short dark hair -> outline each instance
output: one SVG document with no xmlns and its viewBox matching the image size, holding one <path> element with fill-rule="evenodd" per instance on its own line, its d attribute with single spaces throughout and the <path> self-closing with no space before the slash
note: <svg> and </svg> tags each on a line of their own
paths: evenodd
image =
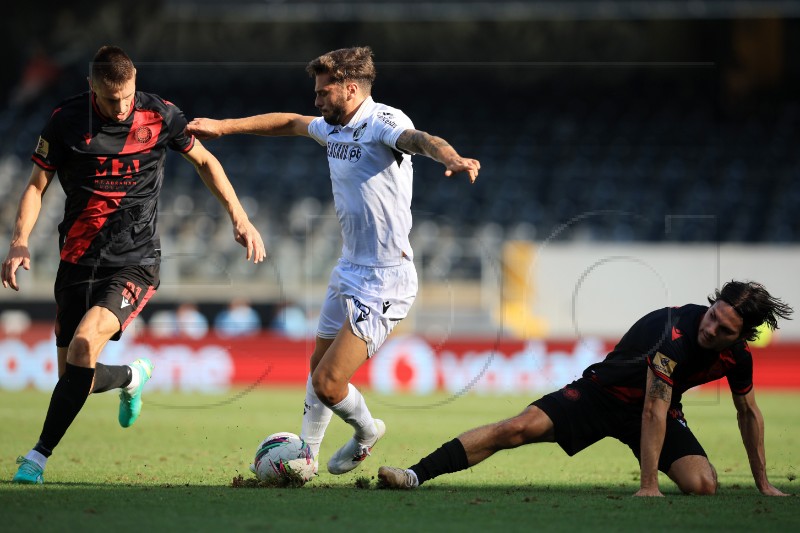
<svg viewBox="0 0 800 533">
<path fill-rule="evenodd" d="M 376 71 L 373 59 L 373 52 L 369 46 L 340 49 L 326 53 L 313 60 L 307 65 L 306 70 L 312 78 L 322 74 L 328 74 L 332 82 L 341 83 L 348 81 L 358 81 L 368 94 L 376 77 Z"/>
<path fill-rule="evenodd" d="M 724 284 L 721 289 L 716 289 L 713 297 L 708 297 L 708 301 L 712 305 L 718 301 L 723 301 L 730 305 L 743 319 L 742 331 L 740 337 L 748 341 L 752 341 L 758 338 L 758 327 L 765 323 L 772 331 L 778 329 L 778 318 L 789 320 L 793 310 L 789 305 L 770 295 L 763 285 L 750 281 L 737 281 L 733 280 Z"/>
<path fill-rule="evenodd" d="M 133 63 L 126 53 L 120 48 L 116 46 L 103 46 L 98 50 L 93 59 L 91 65 L 91 78 L 93 83 L 101 82 L 111 87 L 117 88 L 123 85 L 135 76 L 135 69 Z"/>
</svg>

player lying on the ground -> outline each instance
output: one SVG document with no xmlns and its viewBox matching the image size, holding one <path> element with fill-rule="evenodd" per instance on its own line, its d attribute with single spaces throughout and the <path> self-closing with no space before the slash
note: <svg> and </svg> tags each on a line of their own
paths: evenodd
<svg viewBox="0 0 800 533">
<path fill-rule="evenodd" d="M 661 496 L 658 481 L 658 470 L 666 473 L 684 493 L 710 495 L 717 491 L 717 475 L 704 450 L 688 426 L 682 412 L 681 395 L 691 388 L 726 376 L 732 393 L 740 431 L 756 485 L 763 495 L 781 496 L 786 495 L 768 482 L 766 471 L 763 417 L 756 403 L 753 388 L 753 360 L 746 343 L 758 337 L 757 329 L 763 322 L 774 331 L 778 318 L 788 319 L 793 309 L 771 295 L 759 283 L 731 281 L 709 298 L 710 307 L 694 305 L 656 310 L 637 321 L 604 360 L 587 368 L 580 379 L 535 401 L 516 417 L 470 430 L 444 445 L 408 469 L 383 466 L 379 469 L 379 483 L 388 488 L 411 489 L 442 474 L 460 471 L 479 463 L 498 451 L 537 442 L 557 442 L 570 457 L 605 437 L 614 437 L 628 446 L 640 462 L 640 488 L 635 496 Z"/>
</svg>

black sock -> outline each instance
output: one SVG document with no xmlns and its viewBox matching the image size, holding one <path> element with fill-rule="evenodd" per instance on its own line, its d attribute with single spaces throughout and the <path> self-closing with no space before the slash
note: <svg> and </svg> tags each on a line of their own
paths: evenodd
<svg viewBox="0 0 800 533">
<path fill-rule="evenodd" d="M 119 388 L 125 387 L 130 384 L 132 377 L 131 367 L 125 365 L 104 365 L 98 362 L 95 369 L 94 382 L 92 393 L 100 393 Z"/>
<path fill-rule="evenodd" d="M 410 467 L 416 474 L 420 485 L 426 481 L 434 478 L 442 474 L 451 473 L 463 470 L 469 467 L 466 452 L 463 445 L 460 440 L 457 438 L 444 444 L 438 449 L 424 458 L 418 463 Z"/>
<path fill-rule="evenodd" d="M 66 362 L 65 372 L 59 380 L 54 389 L 40 438 L 35 449 L 47 457 L 60 441 L 84 404 L 90 392 L 95 371 L 91 368 L 79 367 Z"/>
</svg>

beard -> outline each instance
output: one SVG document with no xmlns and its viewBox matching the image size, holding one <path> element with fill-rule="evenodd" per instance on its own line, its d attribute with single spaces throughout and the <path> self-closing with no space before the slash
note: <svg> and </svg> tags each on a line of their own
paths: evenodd
<svg viewBox="0 0 800 533">
<path fill-rule="evenodd" d="M 325 122 L 331 125 L 341 125 L 342 118 L 345 114 L 345 102 L 344 98 L 343 98 L 330 102 L 329 108 L 329 113 L 326 117 L 323 113 L 323 118 Z"/>
<path fill-rule="evenodd" d="M 343 115 L 343 110 L 339 108 L 332 109 L 330 116 L 322 115 L 325 122 L 331 125 L 340 125 L 340 122 Z"/>
</svg>

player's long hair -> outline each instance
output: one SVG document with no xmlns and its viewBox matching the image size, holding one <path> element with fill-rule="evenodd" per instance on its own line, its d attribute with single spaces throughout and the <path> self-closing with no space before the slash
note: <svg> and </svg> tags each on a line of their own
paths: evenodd
<svg viewBox="0 0 800 533">
<path fill-rule="evenodd" d="M 134 77 L 135 73 L 135 69 L 133 63 L 126 53 L 120 48 L 115 46 L 103 46 L 98 50 L 93 59 L 91 65 L 91 78 L 94 83 L 102 83 L 113 88 L 117 88 L 122 86 Z"/>
<path fill-rule="evenodd" d="M 371 88 L 376 77 L 376 71 L 373 59 L 373 53 L 370 47 L 352 47 L 329 52 L 313 60 L 307 65 L 306 70 L 311 77 L 323 74 L 328 74 L 332 82 L 339 83 L 347 81 L 357 81 L 366 94 L 370 94 Z"/>
<path fill-rule="evenodd" d="M 770 295 L 763 285 L 750 281 L 737 281 L 733 280 L 724 284 L 722 289 L 717 289 L 712 297 L 707 298 L 711 305 L 720 300 L 727 303 L 743 318 L 743 322 L 741 338 L 748 341 L 754 341 L 758 336 L 758 327 L 765 323 L 772 331 L 778 329 L 778 318 L 789 320 L 794 309 L 779 299 Z"/>
</svg>

